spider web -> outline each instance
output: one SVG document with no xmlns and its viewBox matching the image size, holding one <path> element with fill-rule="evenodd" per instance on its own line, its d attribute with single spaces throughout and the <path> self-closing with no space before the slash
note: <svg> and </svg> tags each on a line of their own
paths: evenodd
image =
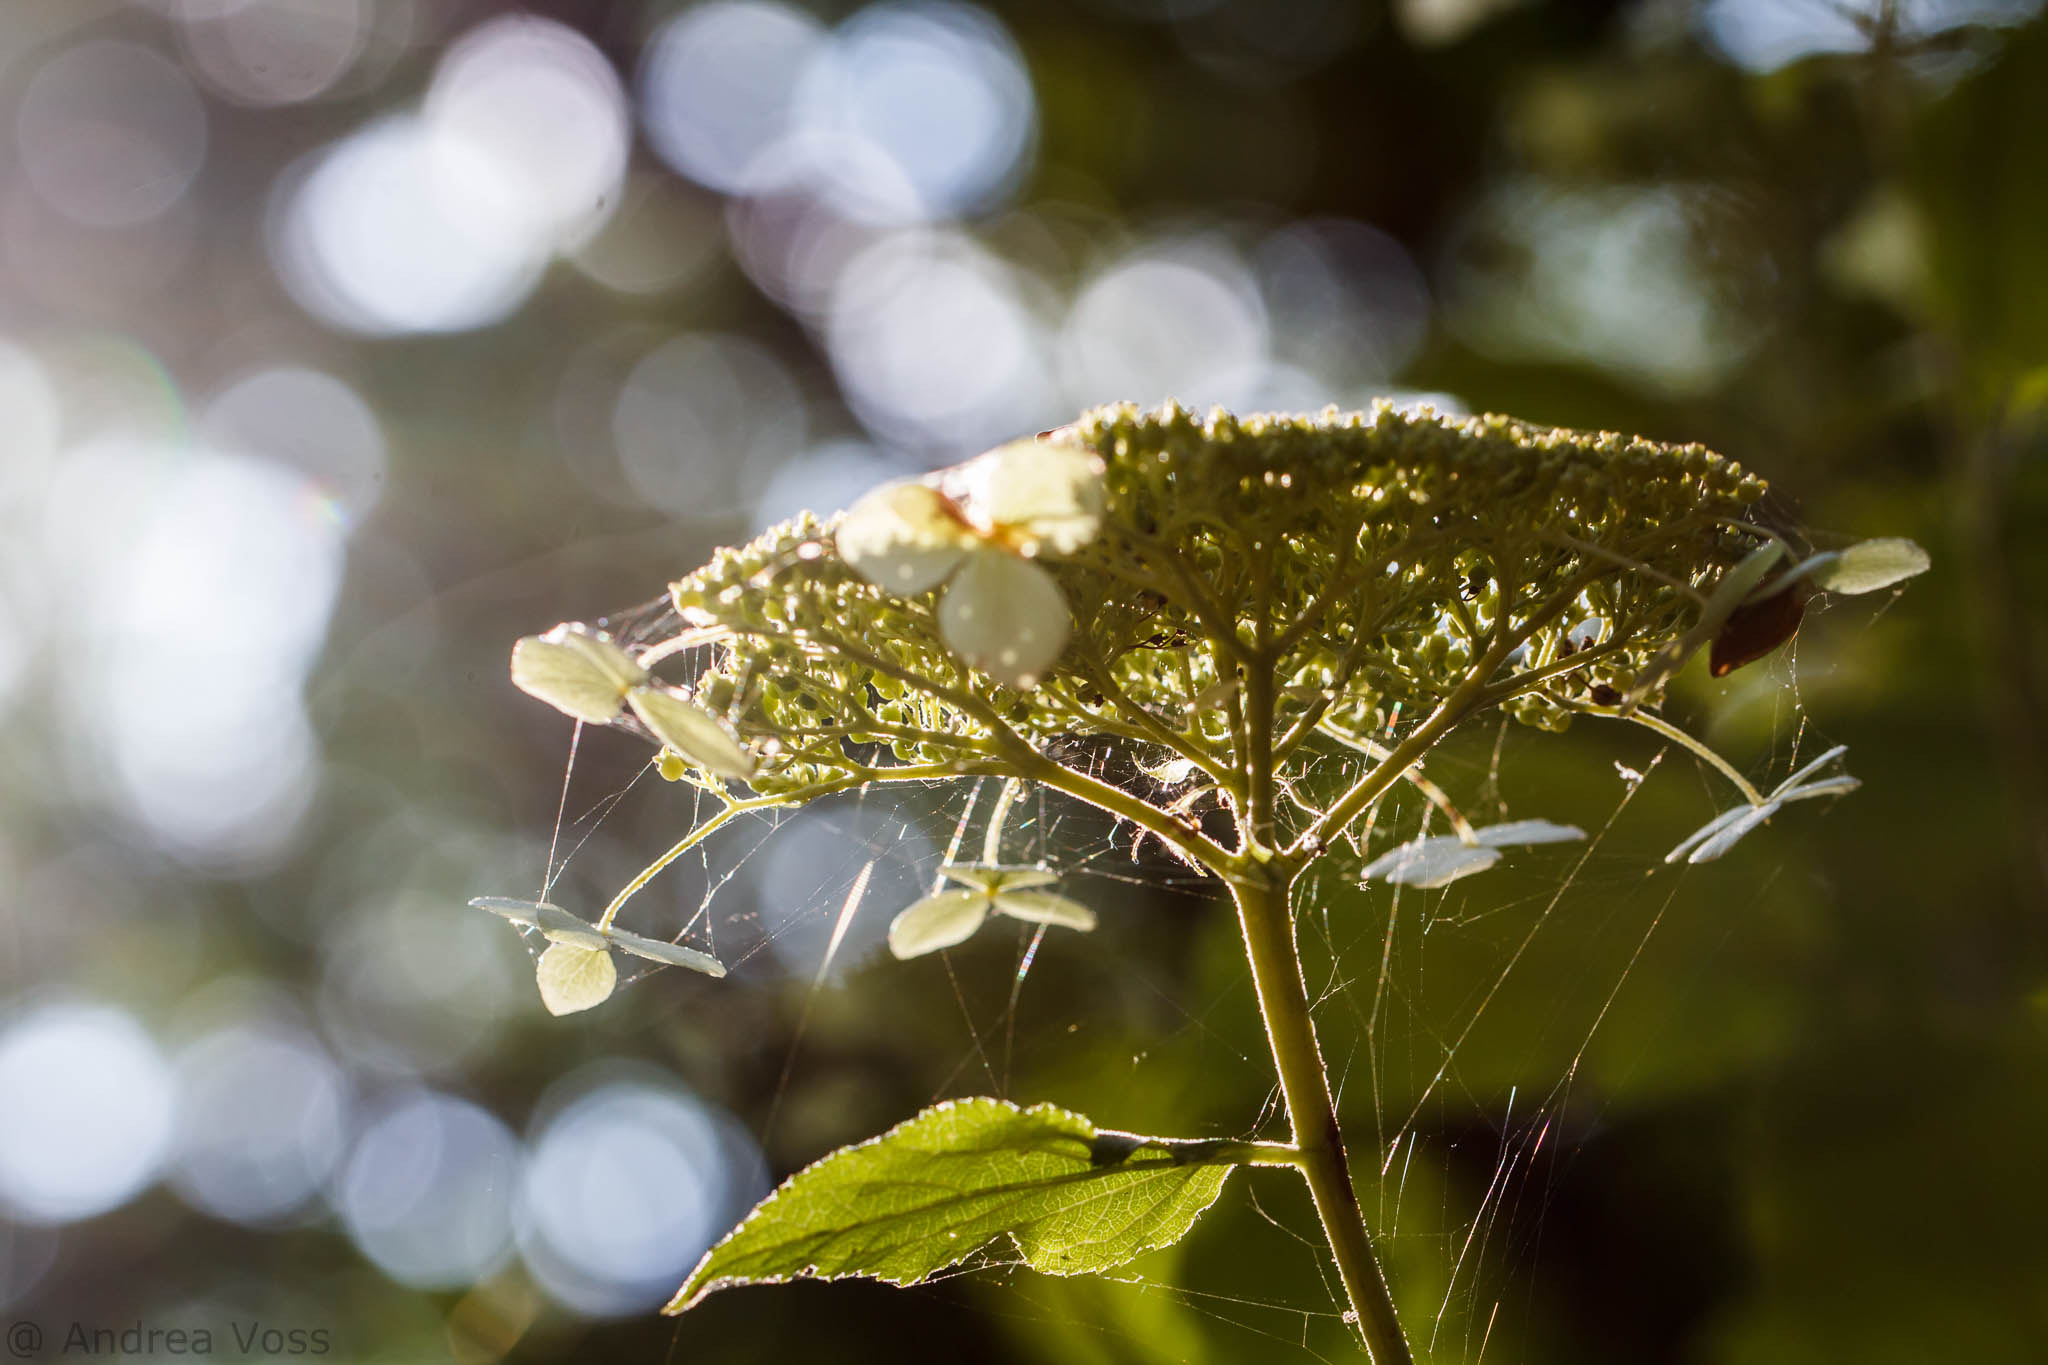
<svg viewBox="0 0 2048 1365">
<path fill-rule="evenodd" d="M 1769 874 L 1736 858 L 1725 872 L 1666 867 L 1659 856 L 1707 803 L 1722 807 L 1729 795 L 1704 765 L 1651 734 L 1586 721 L 1562 738 L 1501 724 L 1432 755 L 1428 772 L 1474 817 L 1580 819 L 1584 843 L 1518 851 L 1505 867 L 1437 890 L 1357 886 L 1359 867 L 1398 841 L 1445 828 L 1431 804 L 1401 787 L 1365 815 L 1297 899 L 1298 928 L 1310 993 L 1363 1204 L 1418 1358 L 1440 1363 L 1522 1358 L 1540 1303 L 1549 1215 L 1586 1144 L 1678 1021 L 1702 972 L 1657 951 L 1676 919 L 1711 956 L 1743 930 L 1740 915 L 1713 925 L 1712 883 L 1726 877 L 1750 896 Z M 1215 886 L 1125 823 L 1036 788 L 1006 803 L 999 778 L 868 788 L 800 808 L 751 812 L 673 864 L 628 907 L 621 922 L 713 952 L 740 978 L 794 993 L 797 1002 L 756 1133 L 772 1146 L 813 1063 L 819 1010 L 845 992 L 871 1000 L 915 979 L 927 1062 L 922 1103 L 979 1094 L 1079 1107 L 1032 1060 L 1037 1040 L 1090 1027 L 1078 997 L 1047 982 L 1094 952 L 1148 1026 L 1133 1029 L 1130 1087 L 1173 1069 L 1151 1054 L 1192 1056 L 1234 1078 L 1244 1098 L 1233 1124 L 1181 1136 L 1285 1137 L 1284 1116 L 1254 1019 L 1248 968 L 1204 972 L 1107 930 L 1124 908 L 1141 902 L 1154 923 L 1184 922 L 1206 943 L 1205 960 L 1227 959 L 1236 930 Z M 1131 1359 L 1148 1359 L 1155 1323 L 1134 1321 L 1163 1301 L 1214 1340 L 1203 1359 L 1351 1359 L 1343 1300 L 1312 1208 L 1286 1172 L 1240 1172 L 1183 1247 L 1137 1261 L 1094 1291 L 1030 1273 L 1004 1244 L 984 1249 L 919 1293 L 957 1293 L 963 1280 L 980 1308 L 1028 1332 L 1112 1337 Z M 891 917 L 941 886 L 946 863 L 977 860 L 1043 864 L 1061 874 L 1060 891 L 1099 909 L 1098 946 L 1066 931 L 996 919 L 959 948 L 898 964 L 881 944 Z M 566 778 L 549 881 L 608 897 L 621 866 L 719 809 L 708 792 L 660 782 L 645 769 L 580 807 Z M 1813 743 L 1782 663 L 1767 669 L 1770 747 L 1751 774 L 1782 773 Z M 1344 750 L 1320 755 L 1286 784 L 1286 799 L 1307 810 L 1365 770 L 1360 756 Z M 1163 787 L 1121 755 L 1090 756 L 1093 776 L 1202 810 L 1199 792 Z M 656 604 L 609 623 L 629 643 L 662 638 L 677 622 Z M 1543 768 L 1565 756 L 1572 809 L 1549 808 Z M 1239 1268 L 1251 1255 L 1271 1263 L 1282 1286 L 1244 1287 Z M 1644 1001 L 1635 986 L 1653 959 L 1669 999 Z M 1613 1020 L 1625 1008 L 1641 1031 L 1619 1038 Z M 1114 1312 L 1077 1294 L 1124 1293 Z M 1224 1221 L 1234 1230 L 1229 1247 L 1204 1246 Z M 622 970 L 622 990 L 655 972 Z"/>
</svg>

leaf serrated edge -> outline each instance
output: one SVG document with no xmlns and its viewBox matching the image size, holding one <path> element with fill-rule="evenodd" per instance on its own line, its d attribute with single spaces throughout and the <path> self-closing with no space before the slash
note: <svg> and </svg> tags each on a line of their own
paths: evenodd
<svg viewBox="0 0 2048 1365">
<path fill-rule="evenodd" d="M 1108 1136 L 1129 1141 L 1129 1149 L 1111 1162 L 1090 1161 L 1098 1166 L 1121 1165 L 1142 1150 L 1153 1149 L 1172 1155 L 1180 1148 L 1205 1148 L 1218 1145 L 1207 1140 L 1181 1140 L 1150 1138 L 1100 1128 L 1085 1116 L 1047 1101 L 1025 1107 L 991 1097 L 966 1097 L 933 1104 L 873 1137 L 833 1150 L 785 1178 L 734 1227 L 708 1249 L 661 1312 L 666 1316 L 681 1315 L 721 1289 L 754 1285 L 782 1285 L 804 1280 L 830 1282 L 847 1279 L 870 1279 L 900 1288 L 925 1282 L 929 1276 L 902 1278 L 874 1272 L 823 1272 L 814 1264 L 792 1272 L 749 1276 L 722 1275 L 699 1282 L 720 1251 L 749 1228 L 763 1211 L 782 1197 L 796 1182 L 827 1163 L 888 1141 L 907 1128 L 945 1113 L 967 1108 L 989 1109 L 1019 1118 L 1047 1115 L 1073 1121 L 1088 1130 L 1086 1136 L 1074 1135 L 1092 1148 L 1101 1137 Z M 1235 1163 L 1191 1162 L 1175 1156 L 1172 1166 L 1217 1164 L 1223 1172 L 1209 1198 L 1193 1212 L 1197 1218 L 1218 1199 Z M 1038 1273 L 1065 1276 L 1089 1272 L 1032 1266 Z M 1176 1238 L 1139 1245 L 1137 1255 L 1173 1244 Z M 954 1265 L 997 1239 L 992 1238 L 962 1250 Z M 996 1237 L 1008 1238 L 1020 1257 L 1030 1263 L 1013 1232 L 1003 1231 Z"/>
</svg>

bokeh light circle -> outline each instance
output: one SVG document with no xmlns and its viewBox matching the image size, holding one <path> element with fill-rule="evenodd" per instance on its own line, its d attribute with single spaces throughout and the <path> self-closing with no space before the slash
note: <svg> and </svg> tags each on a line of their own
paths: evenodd
<svg viewBox="0 0 2048 1365">
<path fill-rule="evenodd" d="M 867 443 L 855 440 L 838 440 L 815 446 L 775 468 L 762 484 L 754 500 L 753 525 L 759 531 L 807 511 L 824 518 L 845 507 L 878 484 L 919 473 L 909 462 L 889 457 Z"/>
<path fill-rule="evenodd" d="M 510 1252 L 515 1194 L 520 1184 L 521 1156 L 516 1138 L 494 1115 L 469 1101 L 433 1091 L 408 1093 L 387 1105 L 359 1136 L 336 1182 L 333 1198 L 348 1233 L 363 1253 L 394 1281 L 418 1289 L 452 1289 L 472 1284 L 499 1266 Z"/>
<path fill-rule="evenodd" d="M 319 752 L 300 693 L 340 587 L 345 537 L 308 479 L 272 463 L 225 454 L 173 460 L 146 444 L 106 442 L 74 453 L 51 497 L 45 536 L 84 571 L 68 583 L 79 611 L 82 656 L 92 664 L 62 696 L 82 764 L 81 784 L 104 792 L 160 846 L 181 857 L 222 869 L 263 864 L 287 844 L 317 782 Z"/>
<path fill-rule="evenodd" d="M 755 159 L 789 132 L 797 82 L 825 42 L 826 32 L 816 19 L 790 6 L 768 0 L 717 0 L 685 8 L 663 25 L 649 43 L 636 81 L 640 113 L 648 138 L 659 156 L 681 173 L 715 190 L 736 191 Z"/>
<path fill-rule="evenodd" d="M 1170 398 L 1197 409 L 1218 403 L 1235 409 L 1246 406 L 1257 389 L 1268 358 L 1269 320 L 1255 281 L 1237 254 L 1219 243 L 1195 240 L 1144 248 L 1111 265 L 1086 284 L 1068 314 L 1062 339 L 1062 373 L 1069 398 L 1077 408 L 1120 399 L 1151 405 Z"/>
<path fill-rule="evenodd" d="M 167 1149 L 172 1130 L 174 1093 L 170 1072 L 152 1038 L 130 1014 L 110 1006 L 78 1001 L 45 1004 L 8 1022 L 0 1032 L 0 1094 L 7 1098 L 8 1120 L 0 1126 L 0 1205 L 12 1218 L 29 1223 L 64 1223 L 94 1216 L 123 1204 L 153 1180 Z"/>
<path fill-rule="evenodd" d="M 184 197 L 201 168 L 207 147 L 207 119 L 199 98 L 178 66 L 149 47 L 111 39 L 92 39 L 39 64 L 26 86 L 14 123 L 23 169 L 41 197 L 67 217 L 93 227 L 116 227 L 155 219 Z"/>
<path fill-rule="evenodd" d="M 370 509 L 382 493 L 387 447 L 376 414 L 354 388 L 333 375 L 306 367 L 286 365 L 261 369 L 235 377 L 205 406 L 199 425 L 211 448 L 225 453 L 272 461 L 298 471 L 317 487 L 342 519 L 352 524 Z"/>
<path fill-rule="evenodd" d="M 319 1193 L 339 1159 L 348 1125 L 348 1086 L 337 1064 L 305 1029 L 289 1019 L 254 1018 L 223 1024 L 188 1044 L 176 1058 L 179 1106 L 171 1185 L 189 1204 L 215 1216 L 236 1222 L 264 1224 L 288 1217 Z"/>
<path fill-rule="evenodd" d="M 763 346 L 746 338 L 715 334 L 688 334 L 668 339 L 645 354 L 626 377 L 613 410 L 612 428 L 617 455 L 627 481 L 648 505 L 685 517 L 721 516 L 738 510 L 739 470 L 747 466 L 773 467 L 805 444 L 808 422 L 802 392 L 781 362 Z"/>
<path fill-rule="evenodd" d="M 910 231 L 882 239 L 848 263 L 833 296 L 827 334 L 835 372 L 851 404 L 869 426 L 896 443 L 940 449 L 974 449 L 994 443 L 1039 420 L 1049 420 L 1056 407 L 1046 338 L 1009 269 L 961 234 Z"/>
<path fill-rule="evenodd" d="M 734 1121 L 653 1070 L 602 1064 L 563 1083 L 572 1095 L 538 1129 L 526 1171 L 520 1230 L 521 1253 L 534 1274 L 556 1298 L 586 1315 L 605 1316 L 646 1311 L 669 1297 L 702 1253 L 768 1188 L 762 1157 Z"/>
<path fill-rule="evenodd" d="M 589 40 L 561 23 L 529 16 L 509 16 L 487 21 L 464 35 L 442 58 L 426 101 L 426 118 L 438 140 L 467 146 L 497 167 L 508 192 L 509 230 L 528 237 L 534 250 L 572 245 L 588 237 L 616 208 L 625 171 L 630 135 L 628 106 L 619 78 L 608 60 Z"/>
<path fill-rule="evenodd" d="M 1015 185 L 1028 166 L 1036 141 L 1036 106 L 1029 75 L 1014 42 L 994 15 L 964 4 L 919 2 L 876 4 L 857 11 L 835 34 L 831 48 L 807 68 L 797 92 L 795 119 L 805 130 L 854 138 L 881 150 L 903 173 L 916 194 L 922 218 L 949 218 L 989 207 Z"/>
<path fill-rule="evenodd" d="M 271 259 L 289 292 L 310 313 L 333 326 L 371 335 L 462 331 L 498 322 L 518 308 L 537 281 L 550 250 L 535 238 L 520 180 L 495 156 L 466 138 L 440 137 L 418 116 L 398 115 L 378 121 L 332 145 L 283 182 L 271 218 Z"/>
<path fill-rule="evenodd" d="M 183 40 L 191 66 L 215 92 L 235 103 L 263 107 L 300 103 L 326 94 L 354 65 L 366 46 L 370 27 L 369 0 L 237 0 L 230 4 L 194 4 L 184 4 Z"/>
<path fill-rule="evenodd" d="M 871 867 L 862 901 L 840 940 L 831 966 L 834 976 L 842 974 L 882 947 L 894 911 L 930 893 L 928 866 L 938 850 L 908 817 L 843 799 L 829 799 L 807 806 L 783 824 L 746 871 L 770 952 L 758 960 L 807 979 L 818 972 L 838 931 L 835 914 L 816 915 L 806 907 L 840 907 L 865 868 Z"/>
</svg>

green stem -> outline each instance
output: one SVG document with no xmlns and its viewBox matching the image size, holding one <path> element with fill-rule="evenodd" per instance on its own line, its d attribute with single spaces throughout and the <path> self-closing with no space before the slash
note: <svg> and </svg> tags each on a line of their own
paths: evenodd
<svg viewBox="0 0 2048 1365">
<path fill-rule="evenodd" d="M 1469 821 L 1441 788 L 1423 775 L 1417 766 L 1412 766 L 1401 775 L 1446 817 L 1458 838 L 1468 845 L 1478 844 L 1476 833 Z M 1362 735 L 1353 734 L 1339 726 L 1326 722 L 1320 727 L 1322 732 L 1378 761 L 1384 761 L 1392 757 L 1392 751 Z"/>
<path fill-rule="evenodd" d="M 718 812 L 692 828 L 684 837 L 641 870 L 610 902 L 595 926 L 601 932 L 609 930 L 624 905 L 668 866 L 694 848 L 725 823 L 741 815 L 781 807 L 793 806 L 844 790 L 873 783 L 894 782 L 925 782 L 976 774 L 971 769 L 951 763 L 912 765 L 883 770 L 866 769 L 824 782 L 799 792 L 734 800 L 719 793 L 724 806 Z"/>
<path fill-rule="evenodd" d="M 1287 901 L 1287 875 L 1272 867 L 1231 877 L 1230 883 L 1290 1124 L 1297 1165 L 1305 1176 L 1370 1360 L 1376 1365 L 1412 1365 L 1413 1358 L 1402 1331 L 1353 1186 L 1324 1062 L 1315 1036 Z"/>
<path fill-rule="evenodd" d="M 1627 720 L 1649 729 L 1688 750 L 1718 770 L 1736 786 L 1751 806 L 1758 807 L 1766 804 L 1767 799 L 1740 771 L 1710 748 L 1681 729 L 1646 711 L 1625 711 L 1619 707 L 1604 707 L 1581 702 L 1576 708 L 1591 714 Z"/>
<path fill-rule="evenodd" d="M 984 865 L 993 866 L 1000 864 L 1001 846 L 1005 823 L 1012 805 L 1024 786 L 1023 782 L 1016 778 L 1005 778 L 985 831 L 982 861 Z"/>
<path fill-rule="evenodd" d="M 1199 831 L 1191 822 L 1181 821 L 1110 784 L 1031 752 L 1029 757 L 1011 764 L 1011 774 L 1054 788 L 1110 814 L 1128 820 L 1156 838 L 1180 850 L 1188 860 L 1220 874 L 1236 866 L 1238 857 Z"/>
<path fill-rule="evenodd" d="M 1508 651 L 1498 646 L 1483 657 L 1464 683 L 1449 696 L 1415 730 L 1389 751 L 1387 757 L 1339 798 L 1309 832 L 1296 841 L 1295 850 L 1311 854 L 1329 845 L 1359 814 L 1414 765 L 1469 712 L 1483 688 L 1483 679 Z"/>
</svg>

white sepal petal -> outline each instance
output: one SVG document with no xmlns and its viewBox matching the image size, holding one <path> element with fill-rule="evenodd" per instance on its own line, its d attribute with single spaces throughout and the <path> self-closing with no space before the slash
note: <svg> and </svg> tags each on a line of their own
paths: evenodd
<svg viewBox="0 0 2048 1365">
<path fill-rule="evenodd" d="M 1002 889 L 1018 889 L 1049 885 L 1058 880 L 1058 874 L 1040 867 L 991 864 L 947 864 L 939 870 L 949 880 L 989 893 Z"/>
<path fill-rule="evenodd" d="M 1864 541 L 1840 551 L 1812 574 L 1814 584 L 1826 591 L 1854 595 L 1880 590 L 1926 571 L 1932 563 L 1928 553 L 1914 541 L 1904 538 L 1888 537 Z"/>
<path fill-rule="evenodd" d="M 1489 868 L 1501 858 L 1496 848 L 1468 845 L 1454 836 L 1436 836 L 1399 845 L 1368 864 L 1361 875 L 1363 881 L 1383 880 L 1391 884 L 1433 888 Z"/>
<path fill-rule="evenodd" d="M 907 959 L 956 945 L 971 936 L 982 925 L 990 905 L 989 897 L 976 889 L 942 892 L 917 902 L 896 916 L 888 930 L 890 951 L 899 959 Z"/>
<path fill-rule="evenodd" d="M 1085 447 L 1070 441 L 1026 439 L 1007 444 L 972 460 L 954 472 L 968 515 L 985 531 L 999 536 L 1025 555 L 1071 553 L 1093 540 L 1099 532 L 1104 508 L 1103 469 L 1101 460 Z"/>
<path fill-rule="evenodd" d="M 669 965 L 685 966 L 715 978 L 726 975 L 725 966 L 709 954 L 667 941 L 652 939 L 627 931 L 613 928 L 606 935 L 616 947 L 637 957 Z"/>
<path fill-rule="evenodd" d="M 1668 864 L 1676 863 L 1693 849 L 1754 809 L 1746 804 L 1720 812 L 1708 822 L 1695 830 L 1669 852 L 1663 860 Z"/>
<path fill-rule="evenodd" d="M 1491 847 L 1544 844 L 1585 840 L 1586 833 L 1576 826 L 1564 825 L 1541 819 L 1526 819 L 1477 828 L 1472 832 L 1480 845 Z"/>
<path fill-rule="evenodd" d="M 1057 660 L 1071 630 L 1071 616 L 1057 584 L 1041 565 L 1000 550 L 985 548 L 974 551 L 948 586 L 940 602 L 938 615 L 942 637 L 955 652 L 1005 685 L 1021 691 L 1034 688 L 1040 675 Z"/>
<path fill-rule="evenodd" d="M 1782 800 L 1773 798 L 1760 806 L 1742 808 L 1732 813 L 1737 817 L 1727 821 L 1696 846 L 1686 860 L 1690 863 L 1697 864 L 1719 858 L 1740 840 L 1771 817 L 1781 808 Z"/>
<path fill-rule="evenodd" d="M 606 947 L 605 938 L 594 927 L 562 908 L 551 904 L 542 903 L 535 906 L 535 923 L 551 942 L 568 944 L 593 949 Z"/>
<path fill-rule="evenodd" d="M 1779 802 L 1789 802 L 1845 794 L 1855 791 L 1862 785 L 1860 779 L 1849 775 L 1841 775 L 1795 787 L 1774 797 Z"/>
<path fill-rule="evenodd" d="M 635 715 L 668 747 L 691 764 L 719 776 L 744 780 L 753 776 L 757 768 L 753 757 L 721 722 L 678 689 L 646 683 L 628 690 L 627 700 Z"/>
<path fill-rule="evenodd" d="M 573 717 L 589 723 L 607 723 L 620 715 L 627 689 L 646 680 L 646 671 L 612 641 L 610 636 L 580 623 L 564 623 L 542 635 L 523 637 L 515 643 L 511 658 L 510 677 L 516 687 Z"/>
<path fill-rule="evenodd" d="M 1007 916 L 1034 923 L 1053 925 L 1085 932 L 1096 928 L 1097 916 L 1092 909 L 1071 899 L 1044 890 L 1014 890 L 1006 889 L 994 895 L 994 910 Z"/>
<path fill-rule="evenodd" d="M 950 499 L 936 489 L 918 482 L 896 482 L 878 487 L 855 502 L 843 515 L 834 533 L 834 542 L 843 561 L 870 581 L 898 595 L 915 595 L 945 582 L 977 540 Z"/>
<path fill-rule="evenodd" d="M 537 913 L 543 903 L 499 897 L 475 897 L 467 903 L 472 907 L 486 910 L 519 925 L 530 927 L 537 927 Z"/>
<path fill-rule="evenodd" d="M 551 944 L 542 954 L 536 966 L 536 979 L 543 1002 L 550 1013 L 559 1016 L 592 1008 L 608 998 L 616 985 L 616 969 L 608 951 L 560 941 Z"/>
<path fill-rule="evenodd" d="M 1829 749 L 1789 776 L 1770 794 L 1774 797 L 1781 796 L 1789 792 L 1830 763 L 1845 755 L 1847 751 L 1847 745 L 1838 745 Z"/>
</svg>

